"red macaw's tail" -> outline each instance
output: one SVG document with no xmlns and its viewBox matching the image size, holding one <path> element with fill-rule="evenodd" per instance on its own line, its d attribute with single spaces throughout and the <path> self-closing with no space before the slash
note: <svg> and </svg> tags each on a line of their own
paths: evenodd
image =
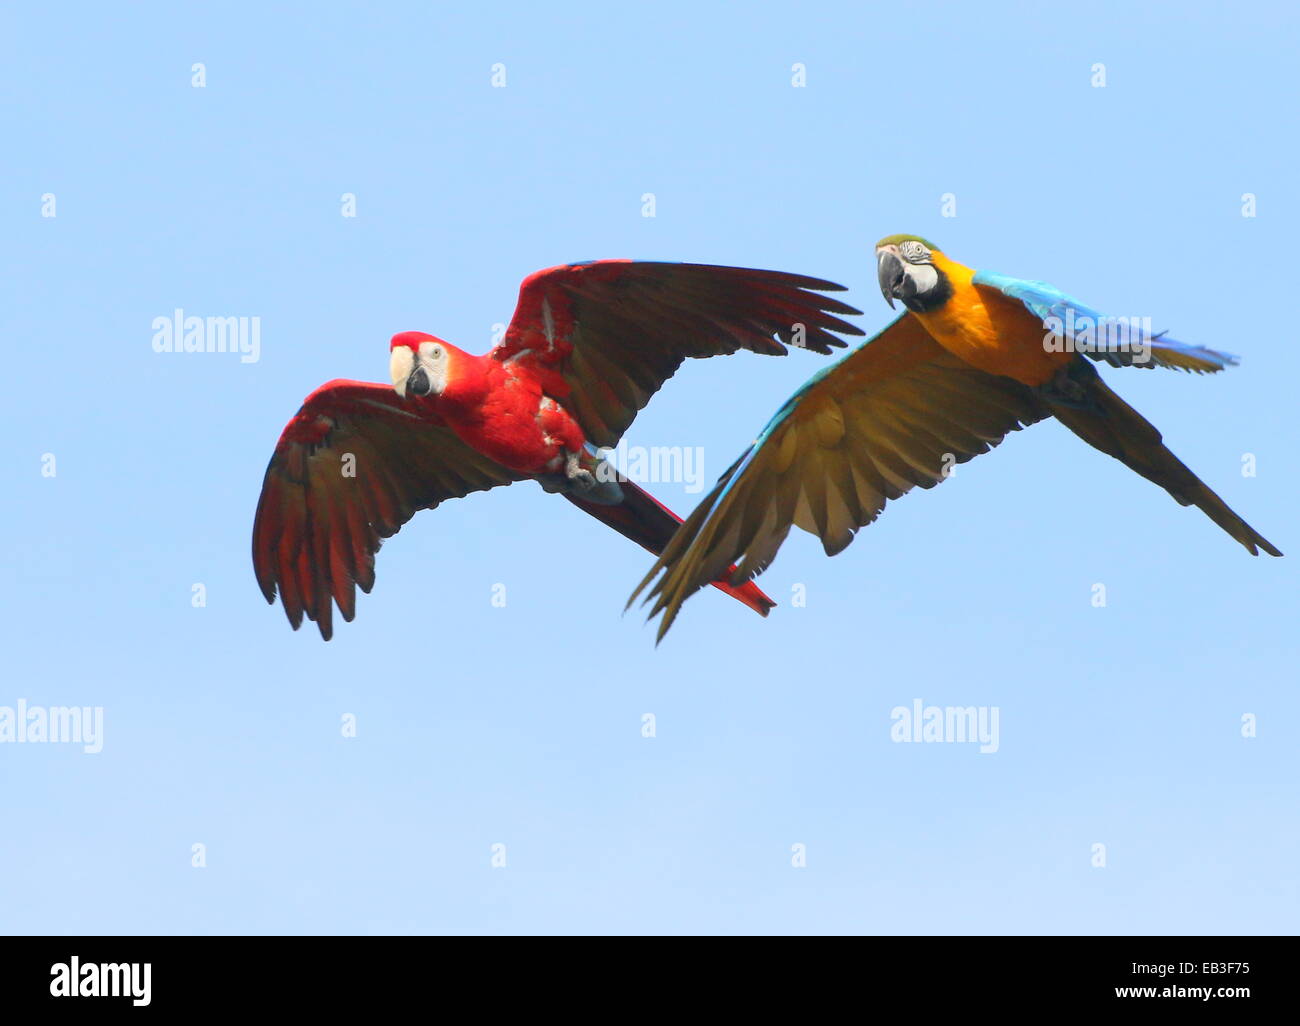
<svg viewBox="0 0 1300 1026">
<path fill-rule="evenodd" d="M 1232 510 L 1163 444 L 1161 433 L 1107 386 L 1093 367 L 1078 356 L 1079 366 L 1071 368 L 1085 388 L 1086 401 L 1078 405 L 1048 401 L 1056 418 L 1082 439 L 1168 491 L 1179 504 L 1196 506 L 1254 556 L 1261 549 L 1273 556 L 1282 556 L 1281 552 Z"/>
<path fill-rule="evenodd" d="M 643 547 L 656 556 L 660 555 L 682 520 L 647 492 L 630 481 L 620 479 L 619 484 L 623 494 L 623 502 L 616 505 L 603 505 L 586 501 L 570 493 L 565 493 L 565 497 L 577 507 Z M 713 586 L 738 600 L 764 617 L 776 604 L 751 581 L 738 586 L 731 585 L 726 579 L 737 569 L 733 565 L 713 582 Z"/>
</svg>

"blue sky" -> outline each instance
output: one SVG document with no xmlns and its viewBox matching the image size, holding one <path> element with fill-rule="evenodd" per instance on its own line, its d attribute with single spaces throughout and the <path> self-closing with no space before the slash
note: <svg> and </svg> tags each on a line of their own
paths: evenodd
<svg viewBox="0 0 1300 1026">
<path fill-rule="evenodd" d="M 808 535 L 793 536 L 761 583 L 781 605 L 766 622 L 712 591 L 693 599 L 663 646 L 622 602 L 648 565 L 645 553 L 530 484 L 475 496 L 419 516 L 379 554 L 377 587 L 328 646 L 263 603 L 251 573 L 248 536 L 262 474 L 279 431 L 309 391 L 334 376 L 386 381 L 388 336 L 418 328 L 481 352 L 528 272 L 564 261 L 621 256 L 782 268 L 844 282 L 870 331 L 889 319 L 874 280 L 871 244 L 889 232 L 922 233 L 965 264 L 1050 281 L 1114 316 L 1147 316 L 1178 338 L 1241 354 L 1242 365 L 1214 378 L 1106 369 L 1106 377 L 1224 499 L 1285 552 L 1297 552 L 1296 348 L 1288 326 L 1296 213 L 1293 6 L 1139 5 L 653 5 L 528 5 L 6 6 L 0 31 L 5 157 L 0 166 L 6 407 L 2 705 L 103 707 L 103 752 L 68 744 L 0 744 L 4 932 L 904 932 L 1294 932 L 1297 922 L 1297 559 L 1253 559 L 1209 521 L 1050 422 L 1015 436 L 937 490 L 909 495 L 834 560 Z M 823 358 L 799 351 L 780 361 L 745 355 L 687 365 L 632 426 L 629 444 L 701 446 L 711 481 Z M 261 358 L 153 352 L 151 322 L 179 307 L 192 315 L 260 317 Z M 914 702 L 998 709 L 999 747 L 891 742 L 891 710 Z M 696 500 L 679 481 L 650 487 L 683 514 Z"/>
</svg>

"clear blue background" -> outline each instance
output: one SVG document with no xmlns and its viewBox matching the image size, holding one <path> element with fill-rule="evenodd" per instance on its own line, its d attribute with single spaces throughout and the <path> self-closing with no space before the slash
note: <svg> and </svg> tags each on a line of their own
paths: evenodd
<svg viewBox="0 0 1300 1026">
<path fill-rule="evenodd" d="M 1293 7 L 1125 3 L 1035 4 L 271 5 L 6 5 L 1 27 L 5 402 L 1 703 L 103 705 L 107 724 L 102 755 L 63 745 L 0 745 L 0 930 L 50 932 L 1091 932 L 1294 931 L 1297 926 L 1297 531 L 1295 277 L 1297 15 Z M 1241 353 L 1243 365 L 1215 378 L 1108 370 L 1109 381 L 1163 430 L 1173 449 L 1291 558 L 1252 559 L 1211 523 L 1052 423 L 1015 436 L 938 490 L 908 496 L 833 561 L 809 535 L 792 538 L 762 583 L 782 605 L 766 622 L 712 591 L 693 600 L 664 646 L 621 604 L 648 564 L 643 552 L 531 485 L 475 496 L 419 516 L 382 550 L 376 588 L 328 646 L 261 601 L 247 555 L 252 511 L 276 435 L 310 389 L 335 376 L 386 381 L 388 335 L 421 328 L 481 352 L 527 272 L 559 262 L 619 255 L 781 268 L 843 281 L 873 331 L 889 318 L 874 281 L 872 243 L 899 230 L 927 235 L 963 263 L 1050 281 L 1112 314 L 1147 316 L 1182 339 Z M 799 351 L 780 361 L 747 355 L 689 365 L 655 400 L 627 436 L 632 445 L 703 445 L 711 481 L 823 358 Z M 262 318 L 262 359 L 153 353 L 151 319 L 173 311 Z M 1000 707 L 1002 748 L 891 743 L 889 710 L 912 702 Z M 683 512 L 698 498 L 659 484 L 660 497 Z M 1242 714 L 1258 716 L 1258 738 L 1240 737 Z M 640 737 L 642 713 L 657 715 L 658 737 Z M 207 845 L 207 869 L 190 867 L 192 844 Z M 356 714 L 359 737 L 341 738 L 342 714 Z M 807 845 L 807 869 L 791 868 L 791 845 Z M 57 219 L 39 216 L 45 192 L 57 194 Z M 358 217 L 339 216 L 343 193 L 357 195 Z M 192 63 L 206 64 L 207 88 L 190 87 Z M 1258 195 L 1258 217 L 1240 216 L 1244 192 Z M 494 843 L 507 844 L 508 867 L 490 867 Z M 57 455 L 57 478 L 40 476 L 44 452 Z M 1092 844 L 1107 845 L 1107 868 L 1091 867 Z M 1256 454 L 1258 477 L 1241 476 L 1242 453 Z M 791 88 L 793 63 L 806 64 L 807 88 Z"/>
</svg>

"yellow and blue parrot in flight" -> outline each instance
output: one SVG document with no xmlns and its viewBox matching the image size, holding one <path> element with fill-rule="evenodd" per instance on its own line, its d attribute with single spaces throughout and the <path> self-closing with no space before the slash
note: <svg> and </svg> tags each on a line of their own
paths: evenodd
<svg viewBox="0 0 1300 1026">
<path fill-rule="evenodd" d="M 948 476 L 952 466 L 992 449 L 1011 431 L 1053 416 L 1085 441 L 1167 490 L 1182 505 L 1195 505 L 1253 555 L 1282 553 L 1236 514 L 1162 443 L 1161 433 L 1107 386 L 1090 360 L 1118 366 L 1158 366 L 1211 374 L 1237 362 L 1235 357 L 1149 332 L 1140 322 L 1109 319 L 1048 284 L 967 268 L 918 235 L 893 235 L 876 246 L 879 285 L 889 306 L 900 300 L 907 311 L 841 361 L 815 375 L 789 399 L 679 529 L 631 597 L 629 605 L 662 572 L 647 597 L 652 616 L 663 613 L 657 636 L 662 639 L 687 598 L 734 565 L 732 585 L 753 579 L 770 565 L 793 524 L 820 537 L 828 556 L 844 550 L 859 529 L 875 520 L 887 503 L 917 486 L 930 488 Z"/>
</svg>

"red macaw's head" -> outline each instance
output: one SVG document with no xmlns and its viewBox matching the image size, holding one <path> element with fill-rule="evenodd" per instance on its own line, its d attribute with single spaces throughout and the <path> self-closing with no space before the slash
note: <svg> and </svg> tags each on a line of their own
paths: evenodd
<svg viewBox="0 0 1300 1026">
<path fill-rule="evenodd" d="M 409 331 L 393 335 L 390 345 L 390 375 L 397 393 L 404 398 L 409 394 L 414 397 L 439 396 L 443 394 L 454 371 L 458 358 L 464 356 L 462 352 L 439 338 L 422 332 Z"/>
</svg>

